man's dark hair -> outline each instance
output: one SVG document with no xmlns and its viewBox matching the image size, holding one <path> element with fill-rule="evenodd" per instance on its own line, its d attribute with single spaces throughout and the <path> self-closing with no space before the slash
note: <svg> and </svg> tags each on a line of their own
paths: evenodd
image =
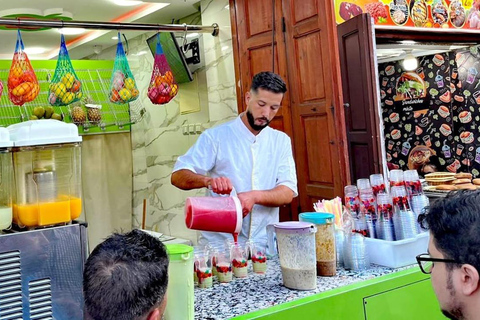
<svg viewBox="0 0 480 320">
<path fill-rule="evenodd" d="M 473 191 L 464 190 L 449 193 L 446 198 L 435 200 L 425 214 L 419 215 L 419 222 L 424 229 L 429 229 L 433 237 L 435 245 L 444 255 L 448 259 L 452 259 L 459 262 L 456 266 L 463 264 L 469 264 L 473 266 L 480 272 L 480 191 Z M 447 264 L 447 267 L 453 268 L 456 264 Z"/>
<path fill-rule="evenodd" d="M 259 88 L 265 90 L 275 93 L 285 93 L 287 90 L 286 85 L 282 78 L 278 74 L 271 72 L 261 72 L 256 74 L 253 78 L 250 89 L 256 93 L 257 93 Z"/>
<path fill-rule="evenodd" d="M 168 258 L 165 246 L 157 239 L 138 229 L 125 234 L 113 234 L 95 248 L 87 260 L 84 271 L 83 287 L 85 298 L 85 310 L 92 320 L 133 320 L 146 316 L 150 310 L 159 305 L 163 300 L 166 292 L 168 280 Z"/>
</svg>

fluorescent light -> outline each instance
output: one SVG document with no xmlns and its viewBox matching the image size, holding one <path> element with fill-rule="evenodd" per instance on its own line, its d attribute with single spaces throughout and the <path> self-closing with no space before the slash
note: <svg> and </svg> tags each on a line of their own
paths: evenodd
<svg viewBox="0 0 480 320">
<path fill-rule="evenodd" d="M 222 46 L 221 50 L 224 51 L 228 50 L 229 48 L 229 46 Z"/>
<path fill-rule="evenodd" d="M 197 37 L 200 35 L 197 33 L 187 33 L 186 37 L 188 38 L 192 38 Z"/>
<path fill-rule="evenodd" d="M 41 54 L 45 52 L 46 50 L 45 48 L 41 47 L 26 47 L 24 51 L 28 54 Z"/>
<path fill-rule="evenodd" d="M 411 53 L 406 55 L 404 60 L 403 61 L 403 66 L 406 71 L 411 71 L 415 70 L 418 66 L 418 61 Z"/>
<path fill-rule="evenodd" d="M 416 42 L 412 40 L 404 40 L 399 42 L 403 43 L 401 44 L 405 44 L 407 45 L 411 44 L 415 44 Z"/>
<path fill-rule="evenodd" d="M 140 51 L 134 55 L 139 56 L 147 54 L 147 51 L 143 50 L 141 51 Z"/>
<path fill-rule="evenodd" d="M 110 39 L 114 40 L 118 40 L 118 36 L 114 36 Z"/>
<path fill-rule="evenodd" d="M 83 28 L 60 28 L 62 29 L 57 29 L 58 32 L 65 35 L 77 35 L 85 32 L 86 30 Z"/>
<path fill-rule="evenodd" d="M 121 0 L 112 0 L 113 3 L 120 6 L 131 6 L 138 5 L 142 3 L 143 3 L 143 1 L 139 1 Z"/>
</svg>

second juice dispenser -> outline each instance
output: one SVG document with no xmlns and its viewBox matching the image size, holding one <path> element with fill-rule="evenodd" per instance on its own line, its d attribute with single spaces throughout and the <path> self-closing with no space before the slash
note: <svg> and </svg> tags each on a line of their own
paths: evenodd
<svg viewBox="0 0 480 320">
<path fill-rule="evenodd" d="M 66 224 L 80 216 L 82 207 L 81 192 L 81 143 L 82 139 L 78 134 L 78 128 L 74 125 L 55 120 L 33 120 L 12 125 L 8 127 L 11 139 L 14 143 L 13 158 L 15 185 L 15 194 L 13 202 L 13 222 L 20 227 L 30 228 Z"/>
</svg>

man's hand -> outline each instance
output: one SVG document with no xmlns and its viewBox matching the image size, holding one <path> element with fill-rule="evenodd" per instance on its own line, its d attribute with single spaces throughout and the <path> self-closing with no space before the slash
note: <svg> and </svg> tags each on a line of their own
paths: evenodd
<svg viewBox="0 0 480 320">
<path fill-rule="evenodd" d="M 218 194 L 230 194 L 233 188 L 232 184 L 229 178 L 225 177 L 220 177 L 216 178 L 210 178 L 207 183 L 207 186 L 210 186 L 212 191 Z"/>
<path fill-rule="evenodd" d="M 242 206 L 243 218 L 251 212 L 253 207 L 256 203 L 256 191 L 249 191 L 247 192 L 239 193 L 238 196 Z"/>
</svg>

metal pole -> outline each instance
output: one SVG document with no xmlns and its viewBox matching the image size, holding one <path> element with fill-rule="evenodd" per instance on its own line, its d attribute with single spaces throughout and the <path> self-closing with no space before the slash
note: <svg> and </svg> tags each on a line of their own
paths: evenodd
<svg viewBox="0 0 480 320">
<path fill-rule="evenodd" d="M 43 20 L 0 18 L 0 26 L 20 27 L 28 27 L 71 28 L 78 28 L 102 30 L 127 30 L 146 31 L 169 32 L 189 32 L 210 33 L 214 36 L 217 36 L 219 32 L 219 26 L 215 23 L 211 26 L 191 25 L 169 24 L 147 24 L 127 23 L 105 22 L 83 21 Z"/>
</svg>

